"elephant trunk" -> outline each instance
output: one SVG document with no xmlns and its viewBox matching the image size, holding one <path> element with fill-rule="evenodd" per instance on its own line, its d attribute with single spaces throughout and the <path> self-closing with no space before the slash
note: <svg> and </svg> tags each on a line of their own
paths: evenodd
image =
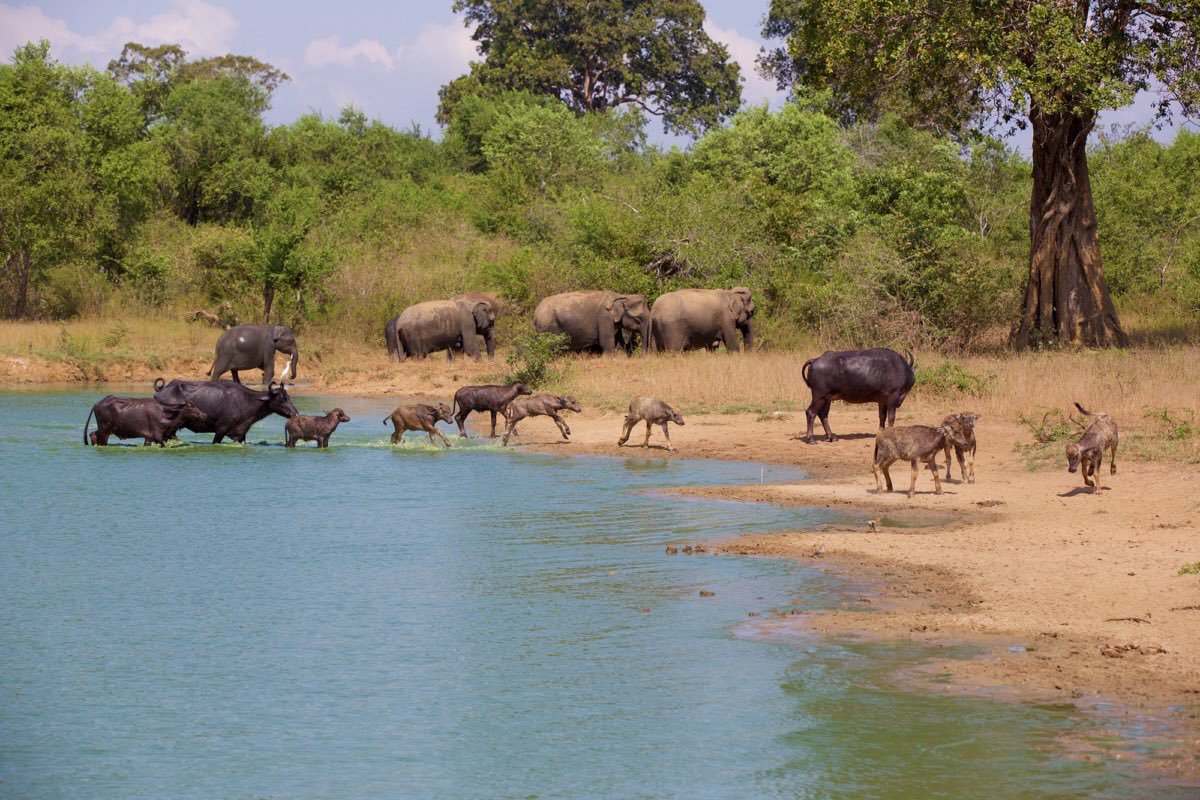
<svg viewBox="0 0 1200 800">
<path fill-rule="evenodd" d="M 647 314 L 641 324 L 640 330 L 641 342 L 641 349 L 643 353 L 649 352 L 651 340 L 651 319 L 649 314 Z"/>
<path fill-rule="evenodd" d="M 753 321 L 748 319 L 742 327 L 743 345 L 743 351 L 751 351 L 754 346 L 754 338 Z"/>
<path fill-rule="evenodd" d="M 290 380 L 295 381 L 297 374 L 296 368 L 298 363 L 298 349 L 294 349 L 291 353 L 291 358 L 285 371 L 284 379 L 287 379 L 288 373 L 290 373 Z"/>
</svg>

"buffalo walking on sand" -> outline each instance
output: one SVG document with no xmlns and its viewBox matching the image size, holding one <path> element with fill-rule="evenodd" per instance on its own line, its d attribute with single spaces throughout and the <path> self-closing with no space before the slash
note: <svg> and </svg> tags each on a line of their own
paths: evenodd
<svg viewBox="0 0 1200 800">
<path fill-rule="evenodd" d="M 628 439 L 632 429 L 639 421 L 645 421 L 646 429 L 642 448 L 648 447 L 653 424 L 660 424 L 667 443 L 667 450 L 674 453 L 675 449 L 669 440 L 668 423 L 672 422 L 681 426 L 685 424 L 682 416 L 661 400 L 644 396 L 637 396 L 631 399 L 628 412 L 624 420 L 623 432 L 617 443 L 618 447 L 624 446 Z"/>
<path fill-rule="evenodd" d="M 83 433 L 83 444 L 106 446 L 110 437 L 115 436 L 120 439 L 143 438 L 146 446 L 154 444 L 164 447 L 167 440 L 173 438 L 179 429 L 190 424 L 201 424 L 207 421 L 206 415 L 190 400 L 177 403 L 162 403 L 153 398 L 132 398 L 109 395 L 93 405 L 87 419 Z M 88 429 L 94 415 L 97 425 L 97 429 L 89 434 Z"/>
<path fill-rule="evenodd" d="M 1118 431 L 1116 422 L 1108 414 L 1089 412 L 1076 401 L 1075 406 L 1083 414 L 1093 419 L 1078 441 L 1067 446 L 1068 471 L 1074 473 L 1080 470 L 1086 486 L 1092 487 L 1093 483 L 1088 476 L 1094 476 L 1094 492 L 1100 489 L 1100 470 L 1105 449 L 1110 450 L 1110 475 L 1117 473 L 1116 454 L 1118 443 Z"/>
<path fill-rule="evenodd" d="M 568 410 L 578 413 L 582 411 L 575 398 L 546 394 L 538 394 L 533 396 L 515 398 L 504 413 L 507 421 L 501 442 L 506 446 L 511 435 L 515 435 L 518 422 L 530 416 L 548 416 L 555 422 L 564 440 L 569 440 L 570 428 L 557 412 Z"/>
<path fill-rule="evenodd" d="M 947 425 L 936 427 L 916 425 L 903 427 L 893 427 L 882 430 L 876 436 L 873 466 L 877 492 L 883 490 L 882 478 L 886 480 L 887 492 L 894 491 L 889 467 L 897 461 L 909 461 L 911 465 L 911 475 L 910 486 L 907 493 L 910 499 L 914 494 L 919 462 L 925 463 L 933 475 L 936 494 L 941 494 L 942 490 L 936 458 L 949 440 L 960 446 L 966 444 L 955 429 Z"/>
<path fill-rule="evenodd" d="M 816 443 L 813 436 L 814 420 L 819 417 L 829 443 L 837 440 L 827 420 L 831 404 L 835 399 L 854 404 L 877 403 L 879 408 L 879 428 L 894 425 L 896 412 L 915 383 L 915 360 L 910 356 L 907 360 L 893 350 L 877 348 L 859 351 L 827 351 L 819 357 L 805 362 L 802 368 L 802 377 L 811 390 L 812 399 L 806 411 L 807 430 L 803 437 L 808 444 Z"/>
<path fill-rule="evenodd" d="M 435 444 L 434 436 L 439 436 L 447 448 L 451 446 L 450 442 L 436 427 L 437 421 L 453 422 L 454 418 L 450 408 L 442 402 L 435 406 L 424 404 L 412 404 L 399 406 L 387 417 L 382 420 L 386 426 L 390 420 L 394 428 L 391 440 L 394 445 L 401 443 L 404 431 L 424 431 L 428 433 L 431 444 Z"/>
</svg>

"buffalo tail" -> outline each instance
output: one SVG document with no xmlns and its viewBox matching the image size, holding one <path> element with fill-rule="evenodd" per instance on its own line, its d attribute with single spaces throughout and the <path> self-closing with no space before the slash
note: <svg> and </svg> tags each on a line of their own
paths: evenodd
<svg viewBox="0 0 1200 800">
<path fill-rule="evenodd" d="M 94 413 L 95 406 L 93 406 L 89 413 L 87 420 L 85 422 L 85 427 L 83 431 L 83 443 L 86 447 L 89 445 L 88 434 L 88 429 L 92 418 Z"/>
<path fill-rule="evenodd" d="M 803 364 L 802 369 L 802 377 L 806 384 L 811 388 L 811 384 L 808 377 L 808 372 L 810 365 L 814 362 L 811 358 Z"/>
</svg>

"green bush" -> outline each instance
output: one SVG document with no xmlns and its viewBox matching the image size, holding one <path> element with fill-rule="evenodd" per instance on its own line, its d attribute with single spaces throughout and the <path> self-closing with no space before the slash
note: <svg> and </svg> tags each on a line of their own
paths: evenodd
<svg viewBox="0 0 1200 800">
<path fill-rule="evenodd" d="M 995 380 L 995 375 L 981 376 L 971 372 L 960 365 L 947 361 L 935 367 L 929 368 L 918 365 L 915 386 L 937 395 L 951 395 L 956 394 L 983 397 L 989 392 Z"/>
<path fill-rule="evenodd" d="M 516 338 L 506 360 L 511 370 L 504 380 L 508 383 L 520 381 L 535 389 L 547 383 L 554 376 L 553 361 L 566 350 L 570 339 L 564 334 L 554 334 L 537 332 Z"/>
</svg>

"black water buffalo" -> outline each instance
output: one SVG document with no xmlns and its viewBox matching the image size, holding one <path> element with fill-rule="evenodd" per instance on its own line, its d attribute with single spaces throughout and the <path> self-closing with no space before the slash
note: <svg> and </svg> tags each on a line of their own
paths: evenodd
<svg viewBox="0 0 1200 800">
<path fill-rule="evenodd" d="M 247 433 L 252 425 L 272 413 L 288 418 L 298 414 L 284 386 L 269 385 L 266 391 L 256 391 L 229 380 L 210 380 L 206 381 L 174 380 L 166 385 L 161 377 L 155 381 L 155 399 L 167 404 L 181 403 L 191 400 L 207 417 L 207 421 L 188 423 L 183 426 L 197 433 L 214 432 L 213 444 L 219 443 L 226 437 L 243 444 Z"/>
<path fill-rule="evenodd" d="M 178 429 L 192 423 L 204 423 L 208 418 L 190 400 L 176 404 L 164 404 L 153 398 L 132 398 L 110 395 L 95 403 L 88 415 L 83 432 L 83 444 L 105 446 L 112 435 L 120 439 L 143 438 L 145 445 L 157 444 L 163 447 L 168 439 L 174 438 Z M 89 435 L 88 430 L 94 414 L 98 428 Z"/>
<path fill-rule="evenodd" d="M 827 351 L 819 357 L 805 362 L 802 368 L 802 375 L 812 394 L 812 400 L 806 411 L 807 429 L 804 439 L 809 444 L 816 443 L 813 436 L 814 418 L 819 417 L 824 428 L 827 440 L 831 442 L 836 439 L 829 426 L 828 415 L 832 401 L 839 400 L 854 404 L 877 403 L 879 407 L 879 427 L 894 425 L 896 412 L 915 383 L 915 359 L 910 355 L 908 360 L 892 350 L 876 348 L 859 351 Z"/>
</svg>

